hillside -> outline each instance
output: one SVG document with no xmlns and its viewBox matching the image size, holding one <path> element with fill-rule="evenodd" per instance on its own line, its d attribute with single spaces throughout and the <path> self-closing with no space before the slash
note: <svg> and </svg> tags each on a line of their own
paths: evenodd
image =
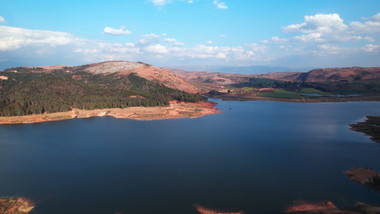
<svg viewBox="0 0 380 214">
<path fill-rule="evenodd" d="M 197 102 L 205 99 L 202 95 L 193 93 L 197 91 L 195 87 L 187 83 L 175 75 L 168 72 L 143 63 L 121 62 L 106 62 L 100 63 L 73 67 L 60 65 L 61 66 L 31 67 L 20 67 L 8 69 L 0 73 L 0 116 L 11 116 L 60 112 L 68 111 L 74 108 L 85 109 L 124 108 L 134 106 L 159 106 L 168 105 L 170 100 L 174 100 L 190 102 Z"/>
<path fill-rule="evenodd" d="M 335 68 L 325 68 L 315 69 L 308 72 L 276 72 L 257 74 L 239 74 L 231 73 L 209 72 L 204 71 L 198 72 L 190 72 L 179 69 L 165 68 L 164 69 L 169 71 L 186 80 L 192 83 L 217 83 L 217 85 L 221 85 L 236 84 L 240 82 L 249 80 L 249 78 L 260 78 L 277 80 L 281 81 L 302 82 L 351 82 L 374 81 L 380 81 L 380 67 L 357 67 Z"/>
<path fill-rule="evenodd" d="M 380 100 L 380 67 L 363 68 L 359 67 L 352 67 L 348 68 L 335 68 L 315 69 L 308 72 L 278 72 L 259 74 L 238 74 L 224 73 L 202 72 L 189 72 L 178 69 L 164 68 L 202 89 L 208 91 L 207 96 L 212 97 L 226 99 L 251 100 L 274 99 L 284 99 L 298 101 L 316 102 L 321 101 L 327 102 L 332 101 L 365 100 Z"/>
<path fill-rule="evenodd" d="M 306 73 L 301 73 L 296 79 L 297 81 L 314 82 L 321 82 L 330 81 L 334 82 L 339 81 L 353 82 L 358 81 L 380 81 L 380 67 L 348 67 L 346 68 L 327 68 L 315 69 L 310 71 Z"/>
<path fill-rule="evenodd" d="M 170 88 L 176 89 L 190 93 L 199 93 L 200 91 L 199 89 L 188 83 L 174 74 L 163 69 L 143 63 L 139 62 L 115 61 L 110 61 L 108 62 L 103 62 L 94 64 L 90 64 L 84 71 L 89 72 L 95 74 L 103 74 L 116 73 L 118 76 L 123 77 L 127 76 L 132 73 L 134 73 L 139 76 L 150 81 L 156 81 Z"/>
</svg>

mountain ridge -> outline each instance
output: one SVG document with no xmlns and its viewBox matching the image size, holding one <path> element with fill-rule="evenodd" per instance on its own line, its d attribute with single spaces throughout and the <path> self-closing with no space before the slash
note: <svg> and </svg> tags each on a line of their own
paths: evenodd
<svg viewBox="0 0 380 214">
<path fill-rule="evenodd" d="M 55 71 L 59 70 L 63 72 L 70 73 L 77 71 L 86 72 L 96 75 L 100 74 L 101 75 L 117 74 L 121 78 L 125 77 L 132 73 L 135 73 L 139 76 L 150 81 L 156 81 L 170 88 L 179 90 L 194 94 L 202 92 L 198 88 L 180 78 L 174 74 L 163 69 L 141 62 L 119 61 L 103 61 L 105 62 L 94 63 L 85 65 L 75 66 L 58 65 L 42 66 L 35 66 L 33 67 L 27 66 L 12 68 L 5 69 L 4 71 L 13 72 L 25 72 L 27 71 L 33 73 L 51 73 Z M 77 76 L 73 78 L 80 78 L 80 76 Z"/>
</svg>

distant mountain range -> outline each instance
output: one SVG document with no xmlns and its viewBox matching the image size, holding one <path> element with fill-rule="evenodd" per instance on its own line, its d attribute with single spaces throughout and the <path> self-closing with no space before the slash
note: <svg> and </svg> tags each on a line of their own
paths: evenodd
<svg viewBox="0 0 380 214">
<path fill-rule="evenodd" d="M 315 69 L 315 67 L 293 68 L 281 66 L 177 66 L 173 66 L 172 69 L 179 69 L 189 71 L 199 71 L 218 72 L 223 73 L 244 74 L 258 74 L 276 72 L 305 72 L 310 70 Z"/>
<path fill-rule="evenodd" d="M 250 78 L 263 78 L 283 81 L 326 82 L 336 82 L 343 81 L 347 82 L 364 81 L 380 81 L 380 67 L 356 67 L 334 68 L 324 68 L 316 69 L 306 72 L 275 72 L 252 74 L 240 74 L 220 72 L 207 72 L 203 71 L 197 72 L 191 72 L 178 69 L 165 68 L 163 68 L 196 85 L 202 82 L 209 83 L 216 83 L 220 85 L 226 85 L 235 84 L 239 82 L 247 80 Z"/>
</svg>

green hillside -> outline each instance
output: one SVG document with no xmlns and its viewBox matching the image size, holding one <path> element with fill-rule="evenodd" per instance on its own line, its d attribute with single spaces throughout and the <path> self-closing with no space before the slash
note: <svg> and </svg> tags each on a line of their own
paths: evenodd
<svg viewBox="0 0 380 214">
<path fill-rule="evenodd" d="M 69 72 L 62 70 L 55 70 L 51 72 L 43 73 L 34 73 L 26 68 L 15 68 L 0 72 L 0 76 L 7 77 L 7 80 L 0 80 L 0 116 L 14 116 L 45 113 L 61 112 L 68 111 L 73 108 L 87 109 L 112 108 L 124 108 L 134 106 L 157 106 L 168 105 L 170 100 L 176 100 L 190 102 L 197 102 L 205 99 L 201 94 L 192 94 L 170 88 L 153 81 L 149 81 L 140 77 L 133 73 L 127 76 L 118 76 L 114 73 L 110 74 L 94 74 L 83 71 L 83 66 L 79 66 Z M 16 69 L 18 73 L 9 72 Z"/>
</svg>

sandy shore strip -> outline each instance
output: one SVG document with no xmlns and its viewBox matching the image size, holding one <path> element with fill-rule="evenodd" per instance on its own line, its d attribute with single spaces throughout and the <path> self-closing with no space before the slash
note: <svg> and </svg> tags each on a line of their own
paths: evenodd
<svg viewBox="0 0 380 214">
<path fill-rule="evenodd" d="M 171 101 L 169 106 L 147 107 L 132 107 L 123 109 L 119 108 L 101 109 L 91 110 L 73 109 L 72 111 L 34 115 L 17 116 L 7 117 L 0 117 L 0 124 L 21 124 L 36 123 L 52 121 L 66 120 L 76 118 L 84 118 L 108 116 L 116 118 L 124 118 L 136 120 L 158 120 L 167 119 L 190 118 L 195 118 L 205 116 L 205 115 L 221 113 L 215 106 L 218 103 L 210 102 L 188 103 L 183 102 Z"/>
</svg>

